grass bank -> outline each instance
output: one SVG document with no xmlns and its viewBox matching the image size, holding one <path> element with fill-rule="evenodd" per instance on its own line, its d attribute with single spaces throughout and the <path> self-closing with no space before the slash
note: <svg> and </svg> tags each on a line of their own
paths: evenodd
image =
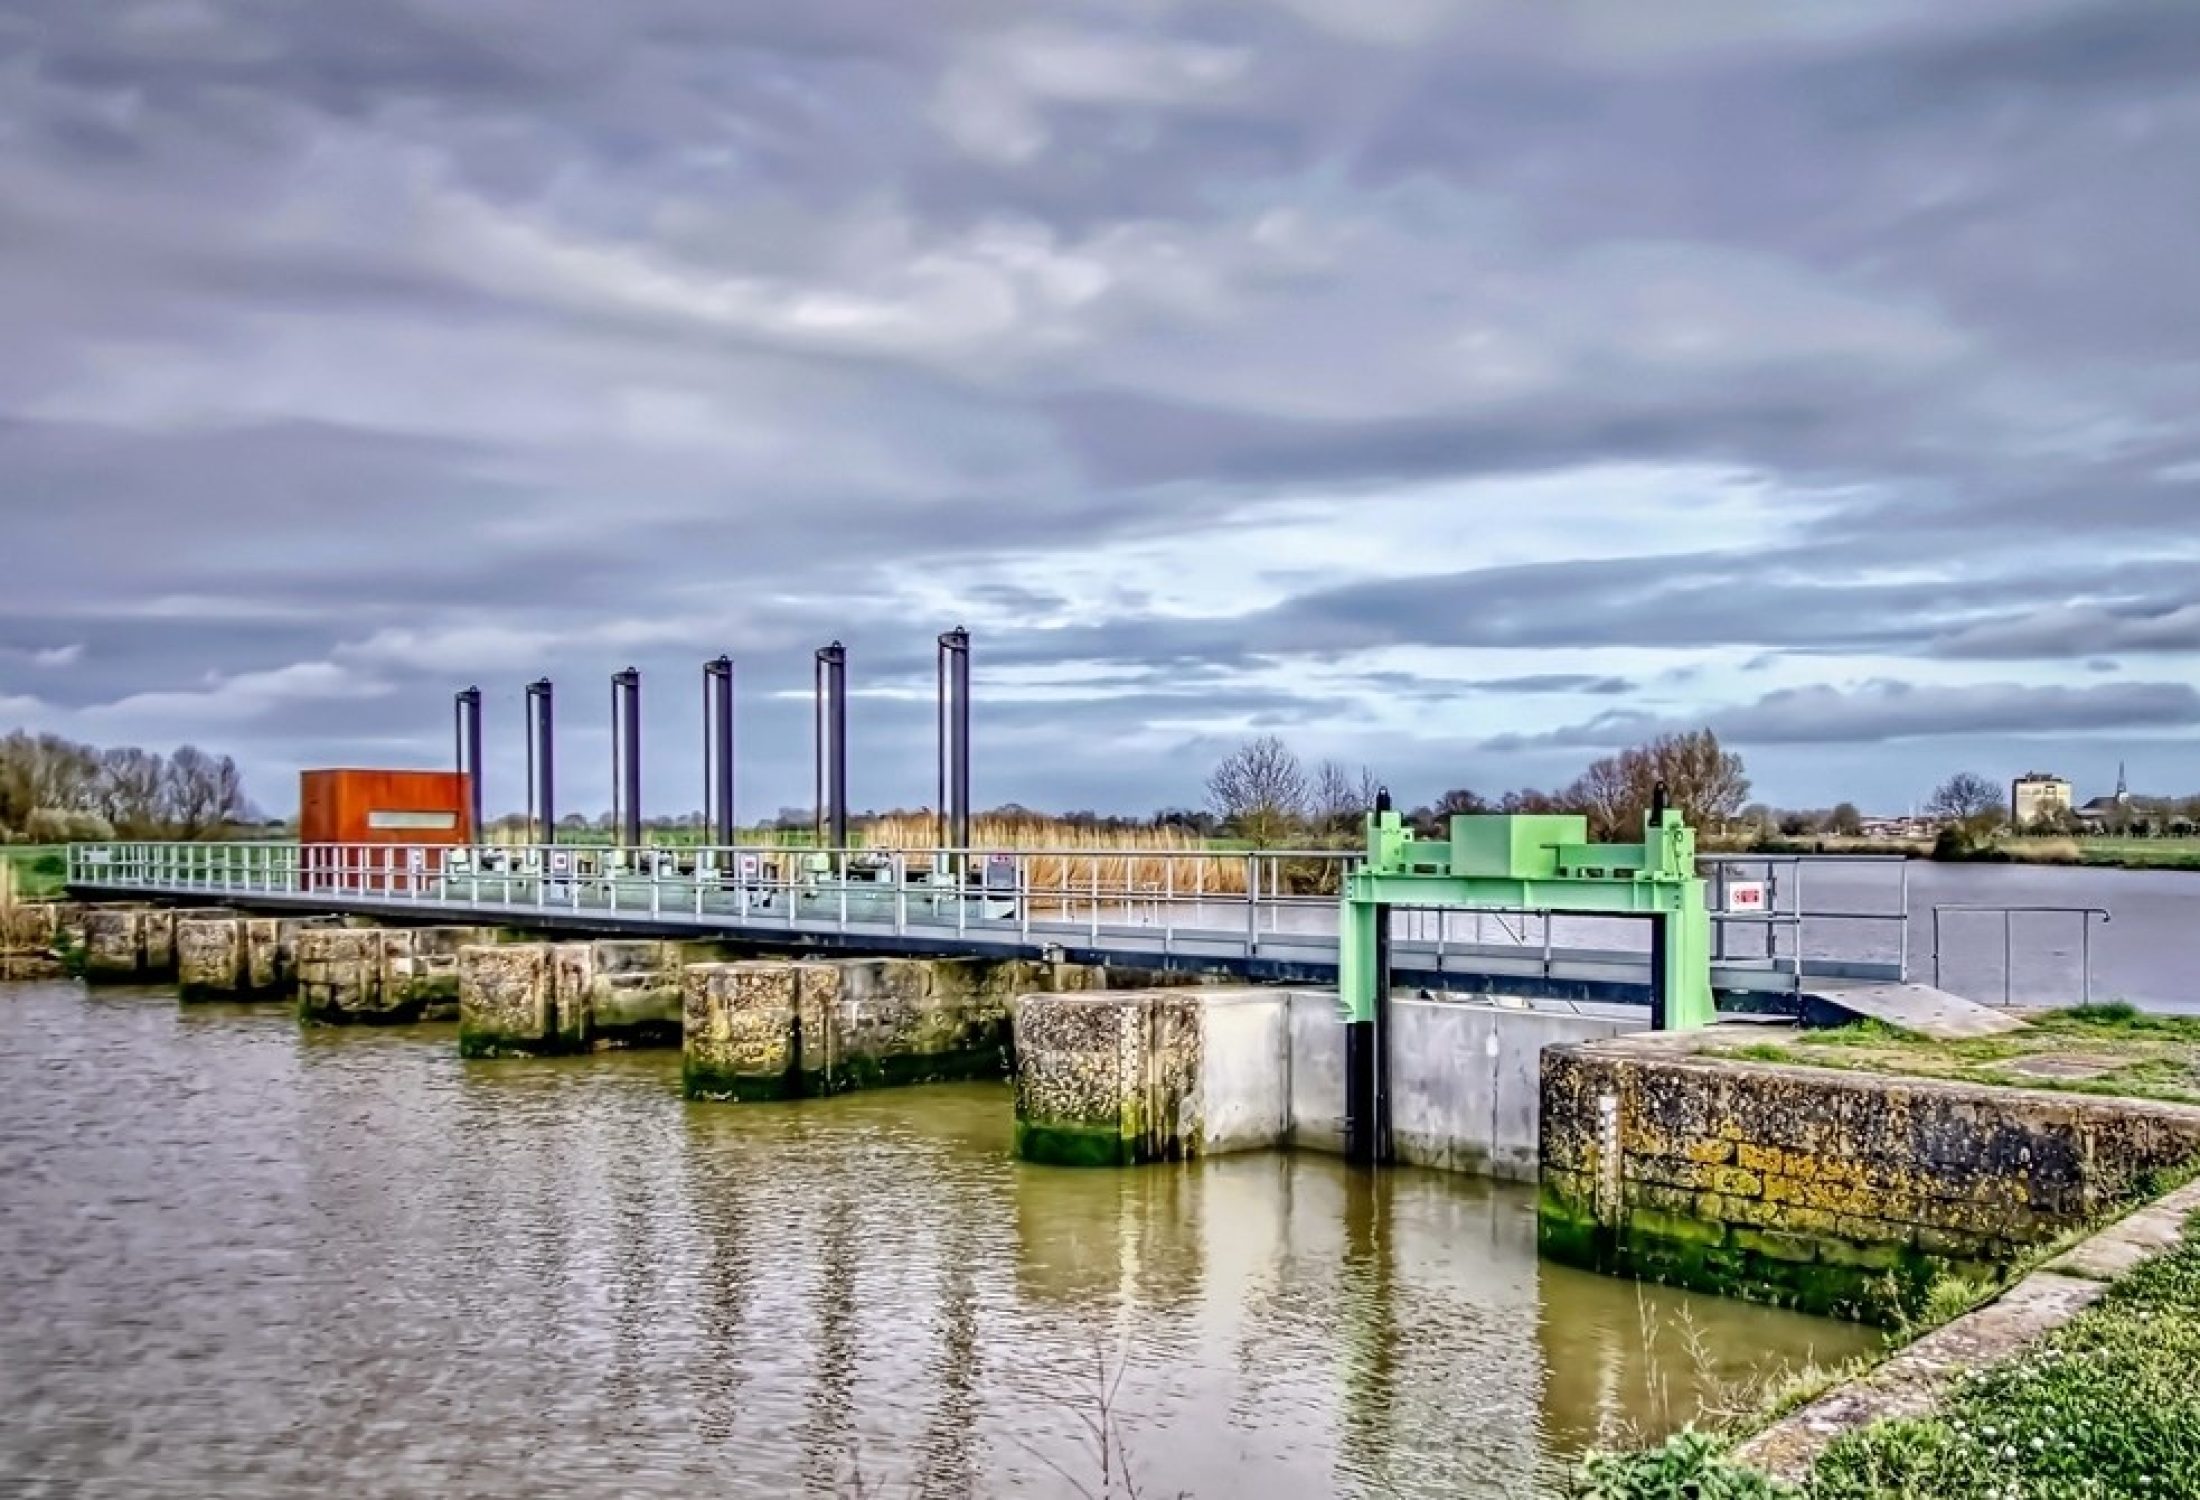
<svg viewBox="0 0 2200 1500">
<path fill-rule="evenodd" d="M 5 866 L 12 877 L 12 889 L 17 899 L 28 901 L 58 898 L 62 894 L 66 869 L 65 847 L 60 845 L 0 845 L 0 866 Z"/>
<path fill-rule="evenodd" d="M 1835 1441 L 1816 1461 L 1801 1488 L 1780 1484 L 1732 1460 L 1722 1437 L 1690 1430 L 1645 1453 L 1594 1456 L 1577 1478 L 1574 1494 L 1594 1500 L 1659 1500 L 1663 1497 L 1804 1497 L 1808 1500 L 2009 1500 L 2013 1497 L 2200 1500 L 2200 1302 L 2200 1216 L 2188 1223 L 2184 1243 L 2121 1277 L 2090 1307 L 2008 1360 L 1964 1373 L 1928 1413 L 1880 1420 Z"/>
<path fill-rule="evenodd" d="M 2026 1030 L 1955 1041 L 1930 1040 L 1872 1021 L 1822 1031 L 1793 1033 L 1778 1040 L 1713 1045 L 1712 1049 L 1746 1060 L 2200 1105 L 2200 1017 L 2149 1014 L 2121 1002 L 2031 1014 Z"/>
</svg>

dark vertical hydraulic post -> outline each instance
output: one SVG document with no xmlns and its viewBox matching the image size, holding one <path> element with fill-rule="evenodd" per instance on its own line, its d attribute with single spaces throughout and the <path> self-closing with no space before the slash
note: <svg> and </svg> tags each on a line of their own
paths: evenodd
<svg viewBox="0 0 2200 1500">
<path fill-rule="evenodd" d="M 612 675 L 614 823 L 621 848 L 639 848 L 642 842 L 640 798 L 641 774 L 640 707 L 641 682 L 639 670 L 631 666 Z"/>
<path fill-rule="evenodd" d="M 530 822 L 540 825 L 534 837 L 544 845 L 556 843 L 556 809 L 554 787 L 554 732 L 553 685 L 547 677 L 530 684 L 526 688 L 530 809 Z"/>
<path fill-rule="evenodd" d="M 1356 925 L 1355 948 L 1366 957 L 1364 972 L 1349 964 L 1350 975 L 1341 975 L 1351 1008 L 1346 1023 L 1346 1125 L 1348 1158 L 1355 1164 L 1373 1166 L 1392 1160 L 1388 1051 L 1391 974 L 1391 906 L 1378 900 L 1357 903 L 1347 918 Z M 1377 827 L 1393 809 L 1389 790 L 1378 790 L 1373 821 Z"/>
<path fill-rule="evenodd" d="M 705 820 L 713 842 L 721 848 L 732 846 L 736 840 L 734 738 L 734 668 L 731 658 L 723 655 L 704 664 L 705 774 L 704 800 Z"/>
<path fill-rule="evenodd" d="M 814 677 L 816 745 L 815 762 L 817 837 L 822 846 L 837 849 L 847 848 L 846 648 L 837 640 L 816 652 Z"/>
<path fill-rule="evenodd" d="M 468 778 L 468 805 L 470 817 L 469 841 L 475 844 L 487 842 L 483 822 L 484 799 L 482 762 L 482 693 L 477 685 L 456 693 L 455 766 Z"/>
<path fill-rule="evenodd" d="M 939 843 L 952 852 L 951 867 L 958 876 L 964 874 L 971 840 L 970 764 L 970 638 L 968 630 L 960 627 L 938 636 L 937 681 Z"/>
</svg>

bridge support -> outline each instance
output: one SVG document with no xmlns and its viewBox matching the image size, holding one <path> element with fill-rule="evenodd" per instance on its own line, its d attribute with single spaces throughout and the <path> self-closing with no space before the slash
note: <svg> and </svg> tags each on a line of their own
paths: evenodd
<svg viewBox="0 0 2200 1500">
<path fill-rule="evenodd" d="M 961 627 L 938 636 L 937 679 L 939 844 L 951 852 L 951 867 L 959 877 L 964 874 L 971 841 L 971 795 L 970 634 Z"/>
<path fill-rule="evenodd" d="M 470 686 L 455 695 L 455 767 L 467 777 L 469 819 L 465 841 L 474 844 L 485 843 L 482 753 L 483 740 L 482 693 L 478 686 Z"/>
<path fill-rule="evenodd" d="M 846 648 L 836 640 L 816 652 L 814 674 L 815 754 L 815 805 L 816 837 L 823 847 L 842 850 L 848 846 L 847 761 Z"/>
<path fill-rule="evenodd" d="M 527 753 L 529 810 L 531 825 L 530 842 L 546 845 L 556 843 L 556 810 L 554 790 L 554 742 L 553 683 L 544 677 L 528 685 L 526 695 L 528 713 L 527 732 Z"/>
<path fill-rule="evenodd" d="M 612 675 L 612 718 L 614 826 L 622 848 L 637 849 L 642 844 L 641 787 L 640 672 L 631 666 Z"/>
<path fill-rule="evenodd" d="M 722 655 L 703 666 L 704 735 L 704 818 L 714 844 L 721 849 L 733 847 L 737 838 L 735 807 L 735 745 L 734 664 L 730 657 Z"/>
</svg>

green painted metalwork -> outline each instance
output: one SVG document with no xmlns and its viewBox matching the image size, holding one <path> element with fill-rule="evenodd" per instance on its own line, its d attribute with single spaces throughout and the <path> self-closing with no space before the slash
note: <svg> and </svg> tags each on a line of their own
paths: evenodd
<svg viewBox="0 0 2200 1500">
<path fill-rule="evenodd" d="M 1385 907 L 1499 908 L 1567 914 L 1633 915 L 1665 918 L 1663 984 L 1668 1028 L 1705 1026 L 1716 1018 L 1710 979 L 1710 926 L 1705 881 L 1695 871 L 1695 835 L 1674 809 L 1645 819 L 1645 839 L 1639 844 L 1591 844 L 1585 818 L 1576 815 L 1454 816 L 1447 840 L 1417 839 L 1394 810 L 1368 816 L 1368 857 L 1347 879 L 1340 910 L 1340 988 L 1345 1020 L 1366 1023 L 1376 1018 L 1376 923 Z"/>
</svg>

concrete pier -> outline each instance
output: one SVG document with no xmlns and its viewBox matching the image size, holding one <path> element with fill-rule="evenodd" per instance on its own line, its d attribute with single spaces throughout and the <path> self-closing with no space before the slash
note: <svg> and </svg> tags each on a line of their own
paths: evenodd
<svg viewBox="0 0 2200 1500">
<path fill-rule="evenodd" d="M 677 942 L 607 940 L 571 943 L 528 943 L 468 947 L 459 955 L 458 982 L 461 1055 L 473 1057 L 546 1055 L 604 1048 L 680 1045 L 682 1034 L 682 972 L 696 949 Z"/>
<path fill-rule="evenodd" d="M 684 974 L 684 1088 L 692 1099 L 747 1100 L 815 1096 L 865 1088 L 1004 1075 L 1010 1054 L 1012 997 L 1022 990 L 1091 988 L 1105 984 L 1107 971 L 1094 966 L 1040 964 L 1016 961 L 868 958 L 825 962 L 756 961 L 692 966 Z"/>
<path fill-rule="evenodd" d="M 13 902 L 0 897 L 0 979 L 29 979 L 55 977 L 64 972 L 63 956 L 80 937 L 80 906 L 70 902 Z"/>
<path fill-rule="evenodd" d="M 187 917 L 177 922 L 175 932 L 178 997 L 186 1002 L 280 998 L 291 994 L 297 985 L 297 941 L 303 931 L 337 926 L 340 920 L 332 917 Z"/>
<path fill-rule="evenodd" d="M 176 909 L 152 907 L 93 907 L 84 908 L 81 917 L 81 962 L 83 977 L 90 983 L 152 983 L 176 978 L 176 925 L 178 920 L 235 915 L 225 909 Z"/>
<path fill-rule="evenodd" d="M 395 1024 L 456 1017 L 459 997 L 459 954 L 468 946 L 495 942 L 496 929 L 473 927 L 425 927 L 417 928 L 308 928 L 296 937 L 298 1009 L 301 1020 L 326 1024 Z"/>
<path fill-rule="evenodd" d="M 1015 1010 L 1018 1151 L 1027 1160 L 1069 1165 L 1125 1165 L 1283 1146 L 1341 1154 L 1344 1149 L 1344 1036 L 1333 991 L 1271 989 L 1195 990 L 1021 996 Z M 1522 1181 L 1535 1181 L 1539 1159 L 1540 1058 L 1548 1044 L 1598 1039 L 1641 1027 L 1640 1016 L 1532 1009 L 1525 1006 L 1450 999 L 1392 1001 L 1390 1069 L 1394 1150 L 1400 1162 Z"/>
</svg>

